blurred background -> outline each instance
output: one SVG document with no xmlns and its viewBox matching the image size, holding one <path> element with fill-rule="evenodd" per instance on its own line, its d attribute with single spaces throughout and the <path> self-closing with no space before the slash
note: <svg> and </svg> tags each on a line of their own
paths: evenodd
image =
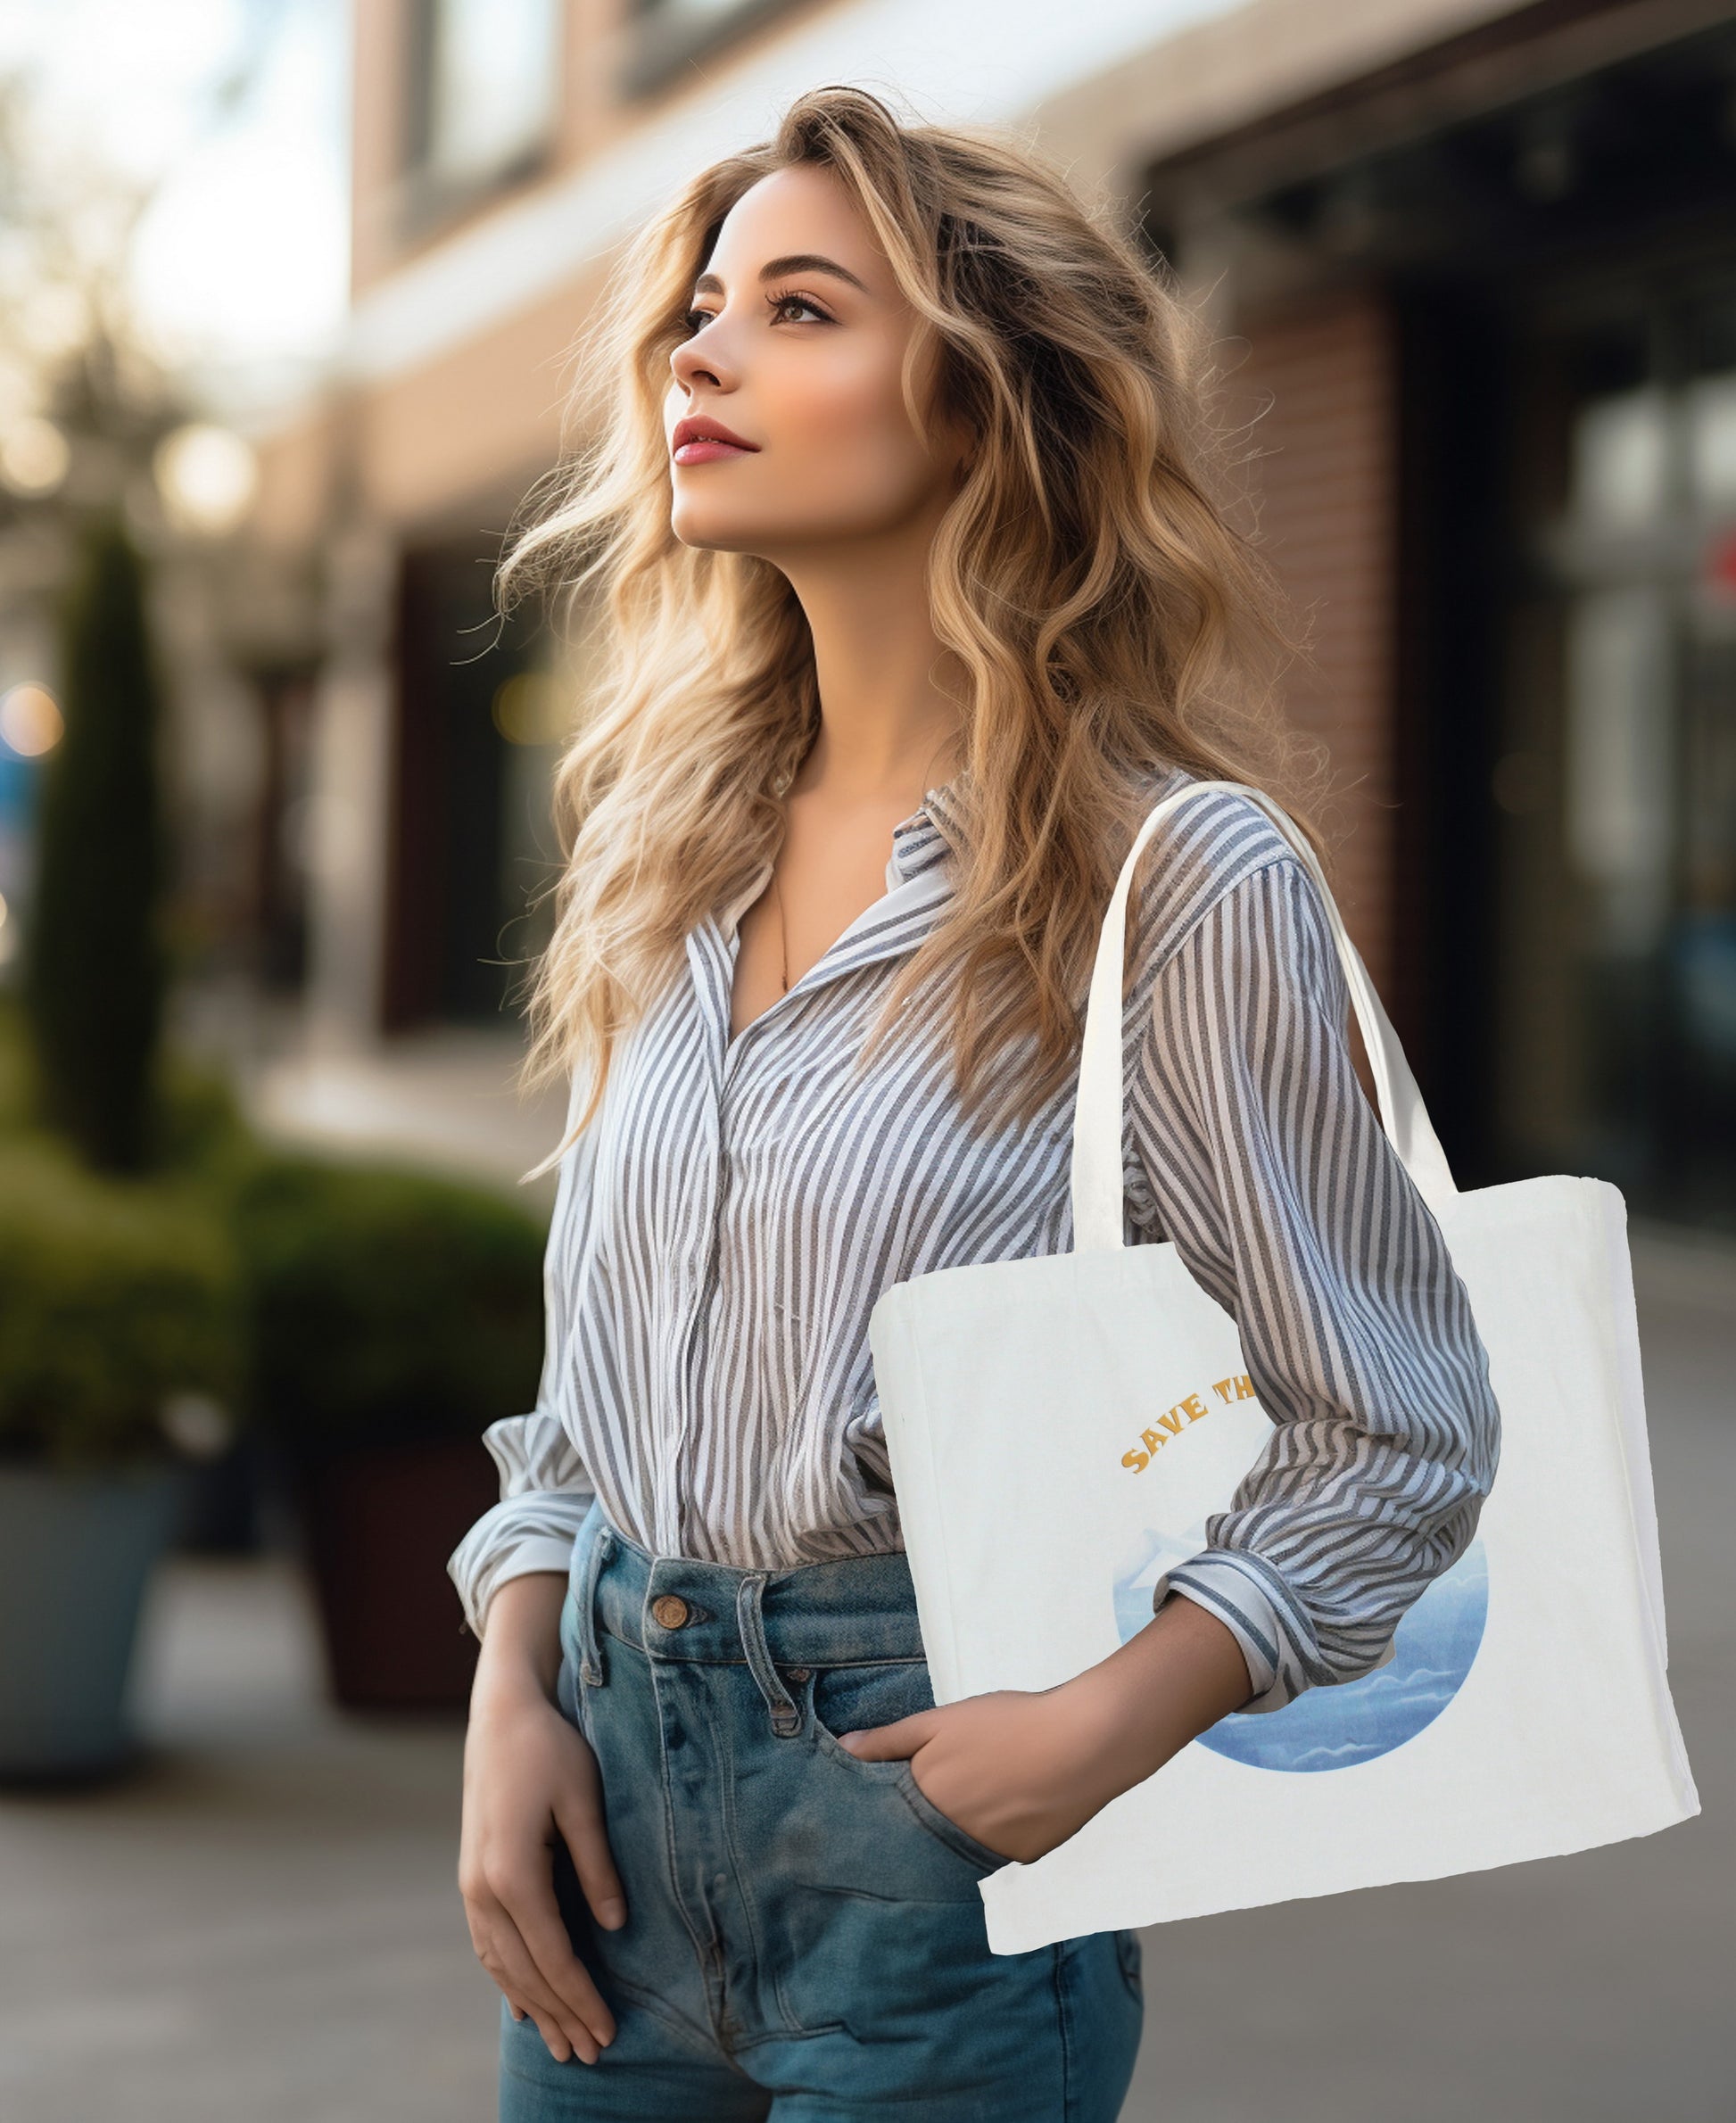
<svg viewBox="0 0 1736 2123">
<path fill-rule="evenodd" d="M 1707 2123 L 1736 2112 L 1730 2043 L 1731 1395 L 1736 1313 L 1736 23 L 1720 0 L 15 0 L 0 18 L 0 2112 L 21 2122 L 471 2122 L 493 2113 L 494 1990 L 472 1958 L 454 1883 L 462 1705 L 473 1654 L 442 1562 L 496 1490 L 480 1430 L 533 1402 L 541 1352 L 541 1249 L 553 1183 L 516 1184 L 558 1131 L 557 1106 L 515 1095 L 521 979 L 547 929 L 551 767 L 584 696 L 584 640 L 492 616 L 491 569 L 515 511 L 560 450 L 568 351 L 617 245 L 692 168 L 767 131 L 800 88 L 851 78 L 922 113 L 1030 128 L 1208 310 L 1264 539 L 1313 624 L 1314 667 L 1293 699 L 1339 770 L 1340 898 L 1409 1050 L 1463 1185 L 1564 1170 L 1615 1181 L 1632 1210 L 1676 1696 L 1706 1813 L 1657 1838 L 1536 1864 L 1148 1931 L 1146 2036 L 1128 2123 L 1491 2117 L 1494 2123 Z"/>
</svg>

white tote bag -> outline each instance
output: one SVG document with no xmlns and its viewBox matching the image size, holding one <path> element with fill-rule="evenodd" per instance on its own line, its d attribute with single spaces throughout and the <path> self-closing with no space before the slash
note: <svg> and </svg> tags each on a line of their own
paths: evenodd
<svg viewBox="0 0 1736 2123">
<path fill-rule="evenodd" d="M 1624 1200 L 1597 1179 L 1550 1176 L 1459 1194 L 1400 1046 L 1310 848 L 1279 807 L 1241 784 L 1205 781 L 1160 801 L 1134 840 L 1102 927 L 1082 1045 L 1071 1169 L 1074 1252 L 947 1268 L 889 1287 L 872 1310 L 869 1339 L 936 1703 L 1004 1688 L 1040 1691 L 1095 1665 L 1149 1620 L 1157 1577 L 1205 1545 L 1204 1520 L 1230 1499 L 1272 1432 L 1250 1389 L 1233 1319 L 1194 1282 L 1171 1243 L 1124 1246 L 1120 1031 L 1126 905 L 1135 863 L 1161 820 L 1199 792 L 1229 787 L 1260 803 L 1296 846 L 1323 891 L 1392 1142 L 1441 1227 L 1487 1351 L 1503 1425 L 1499 1466 L 1471 1546 L 1413 1605 L 1382 1665 L 1352 1683 L 1313 1689 L 1279 1711 L 1228 1716 L 1039 1861 L 1005 1863 L 981 1882 L 990 1948 L 1010 1954 L 1087 1933 L 1539 1858 L 1653 1832 L 1699 1811 L 1668 1689 L 1664 1607 Z"/>
</svg>

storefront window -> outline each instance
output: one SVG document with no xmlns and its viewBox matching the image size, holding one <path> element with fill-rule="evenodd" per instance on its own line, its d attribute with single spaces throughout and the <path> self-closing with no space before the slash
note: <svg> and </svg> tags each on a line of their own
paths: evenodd
<svg viewBox="0 0 1736 2123">
<path fill-rule="evenodd" d="M 417 0 L 413 16 L 412 87 L 409 160 L 425 205 L 449 204 L 534 169 L 550 144 L 559 108 L 559 10 L 556 0 Z"/>
<path fill-rule="evenodd" d="M 1616 1181 L 1641 1212 L 1736 1226 L 1736 285 L 1652 290 L 1623 317 L 1540 325 L 1524 352 L 1519 491 L 1526 498 L 1528 574 L 1509 630 L 1504 754 L 1542 763 L 1532 783 L 1494 788 L 1502 811 L 1499 1113 L 1512 1165 L 1595 1172 Z"/>
<path fill-rule="evenodd" d="M 633 0 L 626 65 L 620 87 L 628 96 L 648 93 L 663 85 L 682 66 L 748 28 L 782 10 L 789 0 Z"/>
</svg>

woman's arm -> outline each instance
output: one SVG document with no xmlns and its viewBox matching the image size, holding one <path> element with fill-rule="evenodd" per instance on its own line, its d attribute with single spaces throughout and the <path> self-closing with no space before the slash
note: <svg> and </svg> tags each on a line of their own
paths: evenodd
<svg viewBox="0 0 1736 2123">
<path fill-rule="evenodd" d="M 931 1803 L 988 1846 L 1020 1862 L 1034 1862 L 1072 1835 L 1114 1798 L 1152 1775 L 1192 1739 L 1242 1705 L 1249 1694 L 1249 1673 L 1236 1636 L 1211 1614 L 1186 1599 L 1176 1599 L 1118 1651 L 1072 1680 L 1044 1691 L 998 1690 L 965 1698 L 878 1727 L 839 1735 L 840 1743 L 866 1760 L 909 1758 L 920 1788 Z"/>
<path fill-rule="evenodd" d="M 852 1737 L 864 1758 L 910 1757 L 925 1795 L 991 1847 L 1028 1862 L 1045 1854 L 1227 1714 L 1278 1708 L 1309 1687 L 1352 1680 L 1385 1661 L 1401 1615 L 1469 1542 L 1497 1464 L 1498 1415 L 1469 1306 L 1436 1225 L 1388 1143 L 1355 1075 L 1348 1044 L 1346 993 L 1318 888 L 1293 855 L 1256 863 L 1208 905 L 1136 992 L 1150 994 L 1128 1083 L 1134 1197 L 1144 1195 L 1195 1279 L 1236 1318 L 1255 1391 L 1275 1424 L 1273 1438 L 1225 1511 L 1207 1519 L 1208 1548 L 1159 1581 L 1154 1620 L 1097 1666 L 1046 1692 L 995 1691 Z"/>
<path fill-rule="evenodd" d="M 459 1880 L 474 1949 L 519 2019 L 530 2014 L 557 2061 L 575 2054 L 591 2063 L 616 2033 L 613 2017 L 571 1944 L 553 1888 L 551 1849 L 556 1837 L 565 1841 L 588 1903 L 600 1923 L 613 1929 L 625 1921 L 624 1894 L 608 1847 L 599 1774 L 591 1749 L 558 1709 L 554 1695 L 560 1658 L 558 1623 L 566 1591 L 565 1574 L 527 1571 L 498 1587 L 477 1662 L 465 1749 Z"/>
<path fill-rule="evenodd" d="M 1275 1425 L 1272 1439 L 1226 1509 L 1206 1521 L 1207 1548 L 1158 1582 L 1153 1606 L 1180 1591 L 1220 1619 L 1243 1648 L 1253 1692 L 1245 1710 L 1276 1710 L 1310 1687 L 1353 1681 L 1387 1660 L 1395 1627 L 1423 1590 L 1468 1546 L 1498 1462 L 1499 1416 L 1469 1303 L 1439 1229 L 1393 1150 L 1354 1072 L 1348 1040 L 1348 997 L 1319 888 L 1300 863 L 1286 855 L 1247 874 L 1211 905 L 1160 970 L 1129 1094 L 1131 1145 L 1162 1226 L 1195 1278 L 1236 1318 L 1252 1385 Z"/>
<path fill-rule="evenodd" d="M 592 1751 L 558 1706 L 559 1629 L 575 1540 L 594 1495 L 580 1458 L 552 1411 L 541 1409 L 493 1424 L 484 1437 L 501 1473 L 503 1497 L 468 1532 L 448 1564 L 473 1631 L 481 1638 L 465 1747 L 459 1882 L 474 1948 L 517 2017 L 533 2016 L 552 2056 L 592 2061 L 615 2032 L 613 2019 L 567 1936 L 554 1888 L 553 1846 L 564 1841 L 588 1903 L 599 1922 L 611 1929 L 624 1921 L 624 1897 L 607 1841 L 600 1777 Z"/>
<path fill-rule="evenodd" d="M 575 1539 L 594 1499 L 594 1487 L 558 1412 L 576 1277 L 571 1273 L 588 1204 L 589 1136 L 568 1152 L 561 1169 L 544 1257 L 545 1355 L 535 1409 L 494 1422 L 484 1437 L 500 1475 L 501 1499 L 472 1527 L 447 1563 L 471 1630 L 481 1640 L 466 1737 L 459 1879 L 474 1948 L 518 2019 L 532 2016 L 553 2057 L 593 2061 L 616 2032 L 612 2015 L 571 1944 L 554 1889 L 554 1847 L 564 1842 L 588 1904 L 600 1923 L 612 1929 L 625 1921 L 624 1894 L 608 1845 L 600 1778 L 591 1748 L 558 1707 L 559 1625 Z"/>
<path fill-rule="evenodd" d="M 543 1256 L 544 1353 L 535 1406 L 532 1412 L 500 1418 L 488 1427 L 483 1440 L 499 1469 L 500 1501 L 473 1525 L 447 1562 L 469 1630 L 481 1639 L 492 1597 L 500 1587 L 523 1574 L 566 1571 L 575 1538 L 594 1498 L 594 1486 L 559 1416 L 560 1394 L 588 1233 L 593 1139 L 589 1128 L 571 1145 L 561 1161 Z M 576 1077 L 569 1087 L 564 1127 L 569 1130 L 577 1115 L 580 1082 Z"/>
</svg>

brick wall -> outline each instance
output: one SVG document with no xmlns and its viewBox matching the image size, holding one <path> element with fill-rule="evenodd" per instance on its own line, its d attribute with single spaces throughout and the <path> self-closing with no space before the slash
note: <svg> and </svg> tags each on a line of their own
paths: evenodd
<svg viewBox="0 0 1736 2123">
<path fill-rule="evenodd" d="M 1288 705 L 1295 721 L 1327 739 L 1338 795 L 1324 822 L 1335 845 L 1335 888 L 1357 946 L 1403 1029 L 1395 953 L 1396 905 L 1393 658 L 1396 582 L 1396 331 L 1379 293 L 1352 289 L 1318 294 L 1237 322 L 1236 333 L 1250 349 L 1230 383 L 1231 417 L 1254 420 L 1244 445 L 1255 453 L 1248 481 L 1257 500 L 1262 542 L 1309 628 L 1313 669 L 1293 672 Z"/>
</svg>

